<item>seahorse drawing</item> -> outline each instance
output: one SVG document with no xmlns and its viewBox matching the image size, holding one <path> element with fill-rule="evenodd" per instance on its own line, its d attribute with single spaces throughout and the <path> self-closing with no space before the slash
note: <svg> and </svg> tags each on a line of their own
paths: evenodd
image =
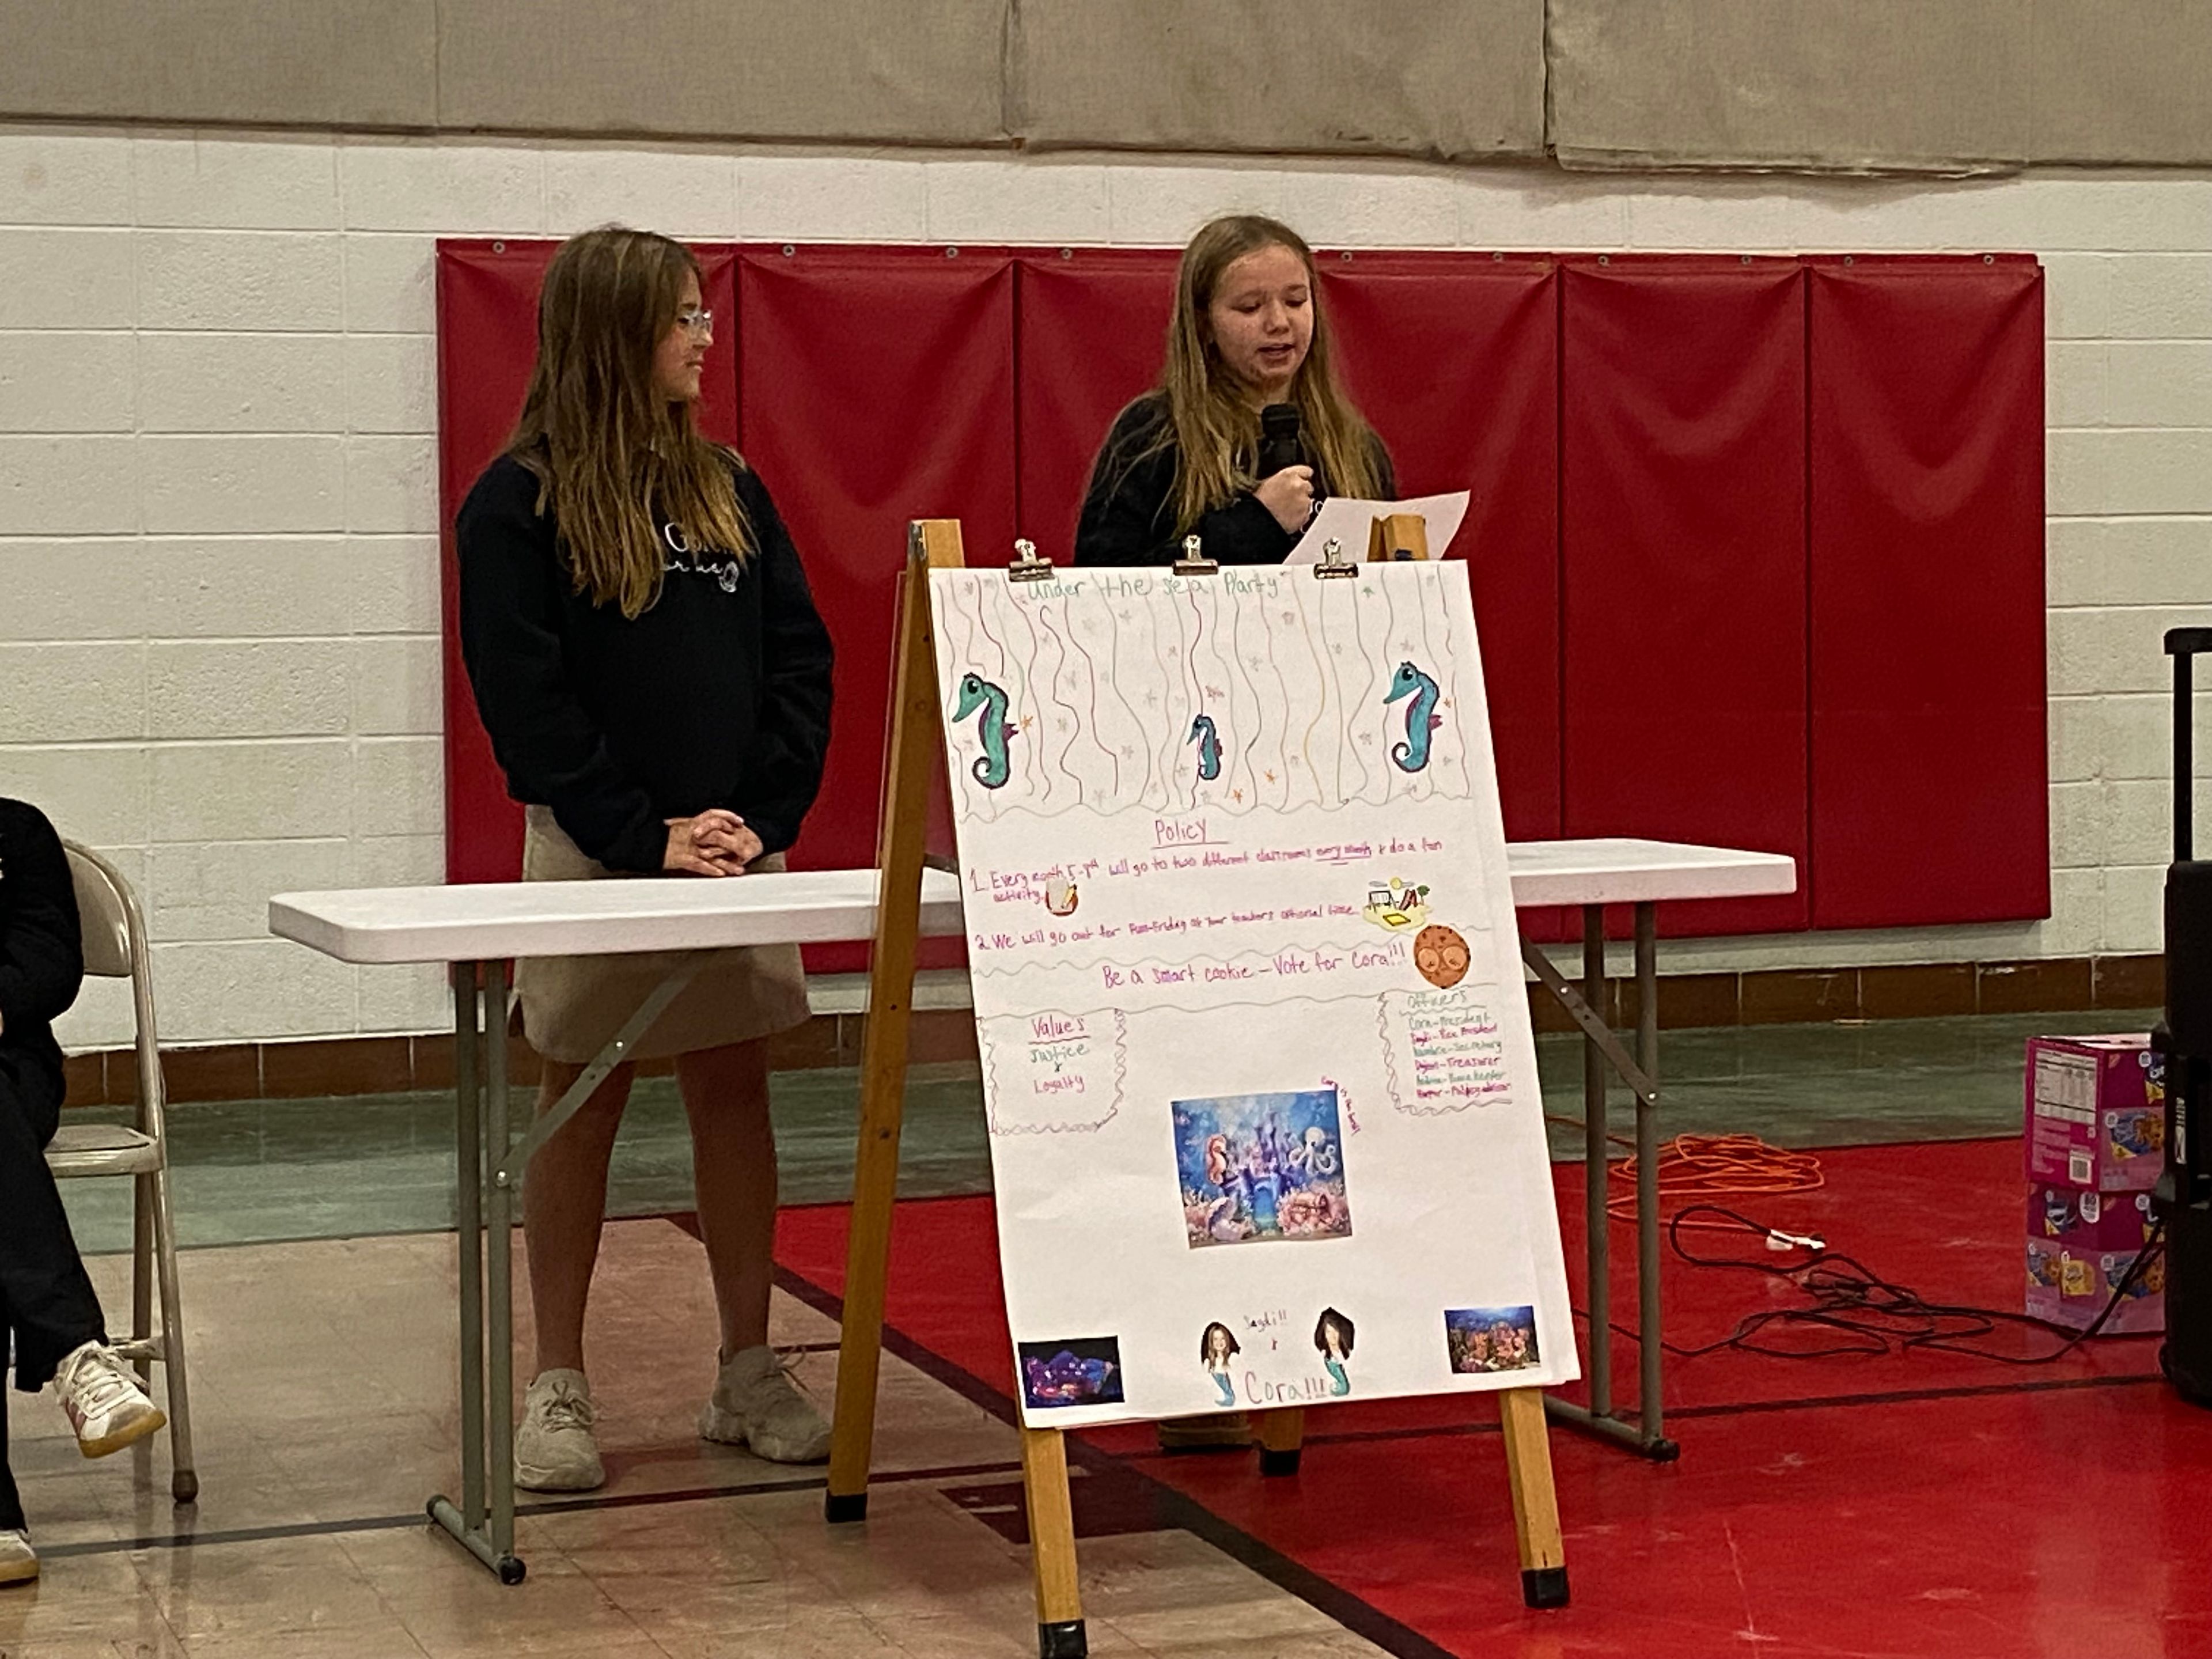
<svg viewBox="0 0 2212 1659">
<path fill-rule="evenodd" d="M 1200 714 L 1194 720 L 1187 742 L 1197 743 L 1199 750 L 1199 778 L 1208 782 L 1219 777 L 1221 767 L 1221 749 L 1214 722 L 1210 716 Z"/>
<path fill-rule="evenodd" d="M 1408 707 L 1406 741 L 1392 745 L 1391 758 L 1403 770 L 1410 773 L 1423 770 L 1429 762 L 1433 731 L 1442 724 L 1442 717 L 1435 713 L 1440 692 L 1437 682 L 1408 660 L 1400 664 L 1384 700 L 1386 704 L 1410 696 L 1412 701 Z"/>
<path fill-rule="evenodd" d="M 970 672 L 960 680 L 958 699 L 952 718 L 957 722 L 981 710 L 977 730 L 983 753 L 971 765 L 971 775 L 986 788 L 1001 788 L 1010 778 L 1009 740 L 1016 734 L 1016 728 L 1006 721 L 1009 700 L 1004 690 Z"/>
</svg>

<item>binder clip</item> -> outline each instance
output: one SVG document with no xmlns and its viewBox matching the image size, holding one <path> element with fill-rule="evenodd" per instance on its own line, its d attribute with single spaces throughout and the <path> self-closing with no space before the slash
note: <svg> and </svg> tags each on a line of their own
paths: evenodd
<svg viewBox="0 0 2212 1659">
<path fill-rule="evenodd" d="M 1029 582 L 1050 579 L 1055 574 L 1052 562 L 1039 557 L 1034 544 L 1026 538 L 1018 538 L 1014 544 L 1017 557 L 1006 568 L 1007 580 L 1014 582 Z"/>
<path fill-rule="evenodd" d="M 1218 562 L 1204 557 L 1201 550 L 1201 539 L 1196 533 L 1185 536 L 1182 543 L 1183 556 L 1174 562 L 1172 568 L 1176 574 L 1189 575 L 1217 573 L 1218 568 Z"/>
<path fill-rule="evenodd" d="M 1324 544 L 1322 559 L 1312 568 L 1316 579 L 1353 577 L 1358 574 L 1360 567 L 1345 558 L 1341 541 L 1331 537 Z"/>
</svg>

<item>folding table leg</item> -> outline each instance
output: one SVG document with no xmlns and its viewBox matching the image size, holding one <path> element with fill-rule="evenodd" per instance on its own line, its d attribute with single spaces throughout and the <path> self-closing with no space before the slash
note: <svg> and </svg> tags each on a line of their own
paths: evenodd
<svg viewBox="0 0 2212 1659">
<path fill-rule="evenodd" d="M 1620 1443 L 1656 1461 L 1671 1461 L 1680 1455 L 1679 1445 L 1663 1437 L 1661 1407 L 1662 1355 L 1658 1327 L 1659 1243 L 1657 1188 L 1656 975 L 1654 906 L 1639 902 L 1637 910 L 1637 969 L 1639 1012 L 1636 1053 L 1632 1057 L 1602 1017 L 1607 1000 L 1600 906 L 1584 906 L 1584 981 L 1579 991 L 1559 972 L 1540 949 L 1523 939 L 1522 961 L 1559 1001 L 1582 1031 L 1585 1046 L 1586 1166 L 1590 1408 L 1547 1395 L 1543 1407 L 1556 1419 Z M 1632 1425 L 1613 1414 L 1611 1395 L 1609 1278 L 1605 1067 L 1609 1064 L 1637 1096 L 1638 1230 L 1641 1330 L 1652 1334 L 1639 1354 L 1640 1417 Z"/>
<path fill-rule="evenodd" d="M 1646 901 L 1635 906 L 1635 969 L 1638 997 L 1636 1060 L 1645 1082 L 1636 1098 L 1639 1377 L 1641 1449 L 1648 1455 L 1666 1462 L 1679 1455 L 1679 1446 L 1665 1437 L 1663 1421 L 1663 1361 L 1658 1175 L 1657 992 L 1655 904 Z"/>
<path fill-rule="evenodd" d="M 511 1445 L 487 1447 L 485 1366 L 486 1343 L 483 1263 L 483 1176 L 482 1106 L 486 1001 L 492 1000 L 497 1012 L 489 1023 L 499 1084 L 505 1082 L 505 1007 L 503 969 L 498 997 L 493 1000 L 480 988 L 480 963 L 454 964 L 457 1243 L 458 1247 L 462 1499 L 459 1507 L 444 1495 L 433 1496 L 427 1505 L 428 1516 L 507 1583 L 520 1582 L 524 1565 L 512 1555 Z M 488 1527 L 487 1468 L 506 1470 L 507 1528 L 504 1541 L 496 1545 Z M 504 1389 L 507 1367 L 499 1366 Z"/>
<path fill-rule="evenodd" d="M 488 1524 L 494 1569 L 504 1583 L 520 1583 L 525 1565 L 514 1553 L 514 1490 L 512 1376 L 512 1237 L 514 1187 L 504 1179 L 494 1179 L 486 1188 L 487 1421 Z M 485 1121 L 492 1168 L 504 1176 L 509 1154 L 509 1097 L 507 1033 L 508 969 L 503 961 L 486 965 L 485 994 L 488 1060 Z"/>
<path fill-rule="evenodd" d="M 1593 1418 L 1607 1418 L 1612 1409 L 1607 1162 L 1607 1084 L 1605 1054 L 1586 1034 L 1583 1044 L 1584 1079 L 1587 1285 L 1585 1292 L 1589 1324 L 1589 1409 Z M 1583 1000 L 1600 1020 L 1606 1018 L 1607 1001 L 1602 905 L 1585 905 L 1583 908 Z"/>
</svg>

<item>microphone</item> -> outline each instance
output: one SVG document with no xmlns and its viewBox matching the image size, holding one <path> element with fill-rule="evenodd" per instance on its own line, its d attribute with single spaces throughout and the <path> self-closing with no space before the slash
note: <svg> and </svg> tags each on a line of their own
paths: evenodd
<svg viewBox="0 0 2212 1659">
<path fill-rule="evenodd" d="M 1257 457 L 1257 476 L 1263 480 L 1286 468 L 1304 464 L 1306 459 L 1300 439 L 1301 412 L 1294 404 L 1273 404 L 1261 410 L 1260 417 L 1262 434 Z"/>
</svg>

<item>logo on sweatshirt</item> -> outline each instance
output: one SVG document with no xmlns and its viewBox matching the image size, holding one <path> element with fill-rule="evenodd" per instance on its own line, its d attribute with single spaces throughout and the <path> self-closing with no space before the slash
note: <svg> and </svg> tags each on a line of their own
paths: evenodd
<svg viewBox="0 0 2212 1659">
<path fill-rule="evenodd" d="M 742 566 L 732 557 L 713 558 L 693 548 L 681 526 L 671 520 L 662 526 L 662 537 L 671 556 L 664 559 L 664 570 L 705 576 L 716 580 L 726 593 L 734 593 L 742 575 Z"/>
</svg>

